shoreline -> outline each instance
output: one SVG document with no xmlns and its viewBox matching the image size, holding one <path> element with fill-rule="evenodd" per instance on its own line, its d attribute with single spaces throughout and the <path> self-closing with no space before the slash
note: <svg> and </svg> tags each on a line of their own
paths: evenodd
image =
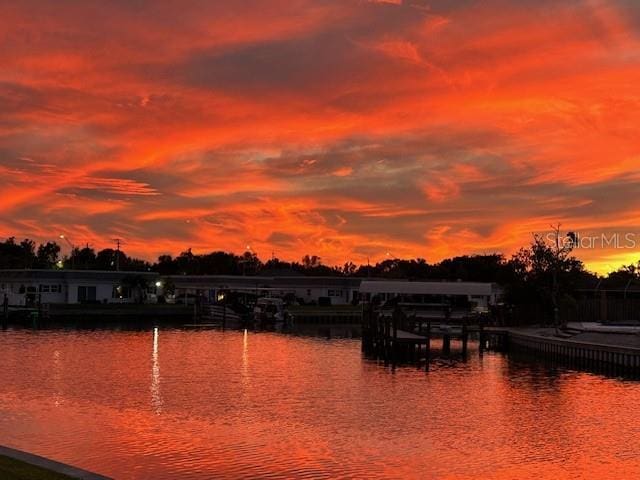
<svg viewBox="0 0 640 480">
<path fill-rule="evenodd" d="M 4 446 L 0 446 L 0 458 L 4 457 L 14 461 L 21 468 L 26 465 L 34 468 L 34 474 L 42 473 L 44 475 L 52 473 L 57 477 L 81 480 L 114 480 L 111 478 L 76 467 L 43 457 L 38 455 Z M 44 476 L 41 478 L 48 478 Z"/>
<path fill-rule="evenodd" d="M 506 351 L 510 354 L 528 354 L 539 360 L 549 360 L 569 364 L 585 370 L 613 369 L 618 374 L 636 376 L 640 376 L 640 336 L 626 333 L 579 332 L 567 337 L 556 336 L 554 328 L 533 328 L 506 328 L 498 330 L 485 332 L 486 336 L 501 335 L 506 336 Z"/>
</svg>

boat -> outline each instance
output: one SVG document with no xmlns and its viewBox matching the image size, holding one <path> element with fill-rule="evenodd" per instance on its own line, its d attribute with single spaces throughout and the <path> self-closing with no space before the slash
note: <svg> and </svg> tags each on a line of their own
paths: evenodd
<svg viewBox="0 0 640 480">
<path fill-rule="evenodd" d="M 286 309 L 284 301 L 280 298 L 268 297 L 261 297 L 256 300 L 253 311 L 255 325 L 259 328 L 264 329 L 270 329 L 281 330 L 290 327 L 293 323 L 293 318 Z"/>
</svg>

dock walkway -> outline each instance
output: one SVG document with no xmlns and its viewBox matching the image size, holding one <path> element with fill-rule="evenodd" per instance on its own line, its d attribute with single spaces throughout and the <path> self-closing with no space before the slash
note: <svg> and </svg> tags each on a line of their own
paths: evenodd
<svg viewBox="0 0 640 480">
<path fill-rule="evenodd" d="M 433 328 L 430 321 L 424 322 L 413 315 L 409 317 L 399 307 L 390 312 L 379 309 L 368 308 L 363 311 L 362 320 L 362 350 L 367 355 L 391 364 L 424 361 L 428 370 L 431 353 L 431 340 L 433 336 L 442 337 L 442 355 L 451 355 L 451 341 L 457 339 L 461 341 L 461 355 L 466 359 L 469 331 L 466 324 L 456 326 L 448 325 L 444 327 Z"/>
</svg>

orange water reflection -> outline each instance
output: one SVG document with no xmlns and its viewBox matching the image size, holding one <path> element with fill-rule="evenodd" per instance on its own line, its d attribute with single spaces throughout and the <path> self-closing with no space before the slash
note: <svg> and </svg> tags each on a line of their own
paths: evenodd
<svg viewBox="0 0 640 480">
<path fill-rule="evenodd" d="M 499 355 L 485 355 L 481 360 L 474 351 L 468 363 L 438 361 L 428 374 L 410 367 L 392 371 L 362 359 L 358 340 L 326 340 L 244 332 L 154 330 L 150 332 L 38 332 L 16 331 L 0 332 L 0 442 L 124 479 L 225 478 L 494 478 L 640 478 L 640 456 L 636 443 L 640 435 L 640 420 L 634 412 L 640 402 L 640 384 L 569 371 L 556 371 L 512 361 Z"/>
</svg>

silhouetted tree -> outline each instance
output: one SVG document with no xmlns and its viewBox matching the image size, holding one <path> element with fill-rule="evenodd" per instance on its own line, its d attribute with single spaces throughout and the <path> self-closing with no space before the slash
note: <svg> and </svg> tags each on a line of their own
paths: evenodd
<svg viewBox="0 0 640 480">
<path fill-rule="evenodd" d="M 612 289 L 627 289 L 632 286 L 640 285 L 640 261 L 636 264 L 632 264 L 621 267 L 617 270 L 609 273 L 607 277 L 602 280 L 601 288 Z"/>
<path fill-rule="evenodd" d="M 55 267 L 58 261 L 61 248 L 57 243 L 53 242 L 47 242 L 46 244 L 42 244 L 38 246 L 36 257 L 36 264 L 37 268 L 46 269 L 51 269 Z"/>
<path fill-rule="evenodd" d="M 87 270 L 96 269 L 96 254 L 92 247 L 87 246 L 82 248 L 75 247 L 72 250 L 69 258 L 65 259 L 64 266 L 66 268 L 71 268 L 83 270 Z"/>
<path fill-rule="evenodd" d="M 353 276 L 355 273 L 357 269 L 357 267 L 353 262 L 349 261 L 350 262 L 345 262 L 345 263 L 342 268 L 342 273 L 345 275 L 349 276 Z"/>
<path fill-rule="evenodd" d="M 14 237 L 10 237 L 0 244 L 0 265 L 4 268 L 15 269 L 28 268 L 32 268 L 36 262 L 35 249 L 35 244 L 32 240 L 26 239 L 17 244 Z"/>
<path fill-rule="evenodd" d="M 585 270 L 581 261 L 571 255 L 574 245 L 574 240 L 572 236 L 562 237 L 557 225 L 548 239 L 536 234 L 530 247 L 521 249 L 512 257 L 508 264 L 512 271 L 512 276 L 506 283 L 509 302 L 517 304 L 530 304 L 541 303 L 551 315 L 556 328 L 560 326 L 559 310 L 562 302 L 573 302 L 577 286 L 593 275 Z"/>
<path fill-rule="evenodd" d="M 177 266 L 173 259 L 171 255 L 162 255 L 158 257 L 158 260 L 153 267 L 155 271 L 156 271 L 162 275 L 173 275 L 177 274 Z"/>
<path fill-rule="evenodd" d="M 116 260 L 117 250 L 111 248 L 107 248 L 100 251 L 96 254 L 95 263 L 95 269 L 100 270 L 115 270 L 116 264 Z M 121 251 L 120 254 L 120 260 L 122 261 L 125 256 Z"/>
</svg>

